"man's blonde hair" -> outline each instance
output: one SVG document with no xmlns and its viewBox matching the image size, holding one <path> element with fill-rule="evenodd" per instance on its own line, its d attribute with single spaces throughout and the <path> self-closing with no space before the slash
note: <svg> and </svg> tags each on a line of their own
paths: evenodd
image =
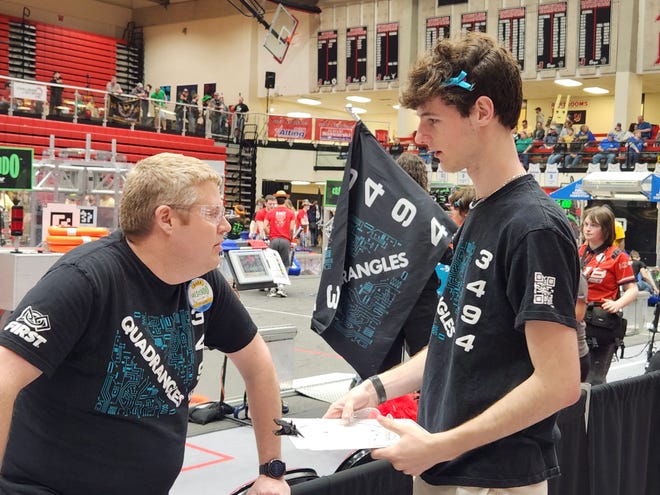
<svg viewBox="0 0 660 495">
<path fill-rule="evenodd" d="M 178 154 L 162 153 L 140 160 L 128 175 L 124 186 L 120 208 L 120 227 L 126 236 L 142 236 L 150 232 L 154 221 L 154 212 L 159 205 L 175 205 L 188 206 L 197 202 L 197 186 L 210 182 L 220 186 L 222 178 L 211 166 L 199 159 Z"/>
</svg>

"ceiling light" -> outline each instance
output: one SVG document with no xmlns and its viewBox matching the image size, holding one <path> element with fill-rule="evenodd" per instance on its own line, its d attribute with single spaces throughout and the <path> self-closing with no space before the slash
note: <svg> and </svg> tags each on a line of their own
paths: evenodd
<svg viewBox="0 0 660 495">
<path fill-rule="evenodd" d="M 297 180 L 293 180 L 289 182 L 292 184 L 290 185 L 310 185 L 310 183 L 309 181 Z"/>
<path fill-rule="evenodd" d="M 395 104 L 391 106 L 393 107 L 392 108 L 396 110 L 399 110 L 400 108 L 400 104 Z"/>
<path fill-rule="evenodd" d="M 296 101 L 300 104 L 314 106 L 320 105 L 323 103 L 319 100 L 308 98 L 300 98 Z"/>
<path fill-rule="evenodd" d="M 599 87 L 586 87 L 582 89 L 584 91 L 591 94 L 598 95 L 608 94 L 609 90 Z"/>
<path fill-rule="evenodd" d="M 294 118 L 310 118 L 311 116 L 311 114 L 306 112 L 290 112 L 286 114 L 287 117 Z"/>
<path fill-rule="evenodd" d="M 347 95 L 346 100 L 358 103 L 367 103 L 371 102 L 371 99 L 367 97 L 359 96 L 348 96 Z"/>
<path fill-rule="evenodd" d="M 556 84 L 567 87 L 575 87 L 580 86 L 583 84 L 581 82 L 571 79 L 557 79 L 553 82 Z"/>
<path fill-rule="evenodd" d="M 357 107 L 352 107 L 352 112 L 355 114 L 363 114 L 367 112 L 367 110 L 363 108 Z"/>
</svg>

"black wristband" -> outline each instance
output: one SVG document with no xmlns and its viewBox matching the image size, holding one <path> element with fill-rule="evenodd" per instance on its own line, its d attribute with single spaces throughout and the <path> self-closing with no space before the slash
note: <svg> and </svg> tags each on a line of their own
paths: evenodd
<svg viewBox="0 0 660 495">
<path fill-rule="evenodd" d="M 384 387 L 378 375 L 374 375 L 366 379 L 371 382 L 374 389 L 375 389 L 377 396 L 378 404 L 381 404 L 387 401 L 387 395 Z"/>
</svg>

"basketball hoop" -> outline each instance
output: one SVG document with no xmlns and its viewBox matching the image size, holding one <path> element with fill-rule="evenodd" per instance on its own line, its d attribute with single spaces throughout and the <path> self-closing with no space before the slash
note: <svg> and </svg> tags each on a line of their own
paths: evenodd
<svg viewBox="0 0 660 495">
<path fill-rule="evenodd" d="M 290 14 L 282 4 L 278 4 L 271 24 L 267 29 L 263 46 L 270 52 L 278 63 L 282 63 L 293 38 L 298 24 L 298 20 L 294 16 Z"/>
</svg>

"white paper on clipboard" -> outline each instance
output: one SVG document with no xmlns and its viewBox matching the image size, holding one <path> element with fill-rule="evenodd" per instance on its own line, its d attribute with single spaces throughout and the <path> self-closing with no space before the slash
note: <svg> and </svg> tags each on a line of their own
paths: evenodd
<svg viewBox="0 0 660 495">
<path fill-rule="evenodd" d="M 399 436 L 380 425 L 376 419 L 363 419 L 347 424 L 340 419 L 295 418 L 291 420 L 303 436 L 288 436 L 295 447 L 302 450 L 341 450 L 386 447 L 397 441 Z M 394 419 L 398 422 L 408 422 L 416 424 L 412 419 Z"/>
</svg>

